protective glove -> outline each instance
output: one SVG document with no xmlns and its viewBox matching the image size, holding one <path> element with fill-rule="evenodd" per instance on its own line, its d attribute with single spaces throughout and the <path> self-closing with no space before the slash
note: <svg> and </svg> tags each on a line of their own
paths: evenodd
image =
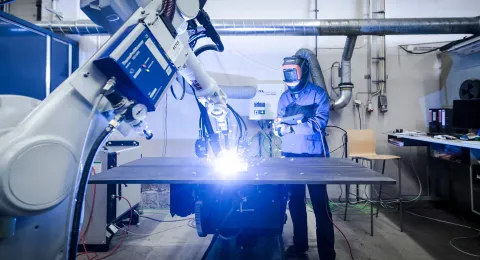
<svg viewBox="0 0 480 260">
<path fill-rule="evenodd" d="M 293 129 L 290 125 L 284 124 L 276 124 L 274 130 L 275 135 L 277 135 L 279 137 L 285 136 L 285 135 L 293 133 Z"/>
</svg>

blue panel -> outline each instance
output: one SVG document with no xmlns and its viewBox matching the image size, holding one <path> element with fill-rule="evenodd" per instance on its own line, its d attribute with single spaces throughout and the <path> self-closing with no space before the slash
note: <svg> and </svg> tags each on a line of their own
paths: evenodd
<svg viewBox="0 0 480 260">
<path fill-rule="evenodd" d="M 69 48 L 67 43 L 54 39 L 52 39 L 51 44 L 51 81 L 50 88 L 53 92 L 69 75 Z"/>
<path fill-rule="evenodd" d="M 39 99 L 44 99 L 46 95 L 46 82 L 45 78 L 46 72 L 46 49 L 47 47 L 45 35 L 18 24 L 14 24 L 0 17 L 0 48 L 2 55 L 0 65 L 0 77 L 1 81 L 0 88 L 0 94 L 10 94 L 27 96 Z"/>
<path fill-rule="evenodd" d="M 78 68 L 78 43 L 66 37 L 52 33 L 52 32 L 36 26 L 28 22 L 0 11 L 0 51 L 1 55 L 0 62 L 0 95 L 5 94 L 20 95 L 32 97 L 40 100 L 45 98 L 46 94 L 47 54 L 47 36 L 51 37 L 51 50 L 50 86 L 51 90 L 55 89 L 60 83 L 68 77 L 68 44 L 72 46 L 72 72 Z"/>
<path fill-rule="evenodd" d="M 94 63 L 107 77 L 117 77 L 117 82 L 116 89 L 125 96 L 147 106 L 148 111 L 154 111 L 157 102 L 175 74 L 176 68 L 169 60 L 163 50 L 147 28 L 142 23 L 128 28 L 125 33 L 114 42 Z"/>
</svg>

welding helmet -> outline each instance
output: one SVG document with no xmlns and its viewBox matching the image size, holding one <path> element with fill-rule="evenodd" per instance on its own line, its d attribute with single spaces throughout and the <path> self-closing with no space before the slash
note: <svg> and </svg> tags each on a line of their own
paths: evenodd
<svg viewBox="0 0 480 260">
<path fill-rule="evenodd" d="M 282 66 L 285 84 L 288 86 L 290 92 L 295 94 L 301 91 L 306 84 L 308 77 L 309 72 L 309 68 L 307 60 L 296 56 L 291 56 L 293 57 L 288 57 L 284 58 L 284 61 Z"/>
</svg>

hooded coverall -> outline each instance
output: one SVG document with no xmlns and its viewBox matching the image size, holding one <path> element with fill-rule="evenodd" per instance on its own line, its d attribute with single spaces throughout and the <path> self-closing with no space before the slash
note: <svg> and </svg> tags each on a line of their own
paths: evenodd
<svg viewBox="0 0 480 260">
<path fill-rule="evenodd" d="M 302 114 L 308 118 L 307 122 L 292 126 L 293 133 L 287 134 L 282 137 L 282 154 L 287 157 L 329 157 L 329 152 L 327 143 L 325 137 L 325 131 L 329 118 L 329 98 L 327 92 L 321 87 L 309 82 L 307 82 L 304 88 L 297 94 L 293 94 L 289 91 L 285 91 L 280 98 L 278 105 L 277 117 L 284 117 Z M 334 248 L 334 234 L 331 211 L 328 205 L 328 197 L 326 189 L 326 185 L 308 185 L 308 188 L 316 220 L 316 231 L 318 251 L 321 260 L 328 260 L 335 259 L 336 255 Z M 305 185 L 291 185 L 291 192 L 289 204 L 289 208 L 294 228 L 294 245 L 297 252 L 304 252 L 308 250 L 308 239 L 307 216 L 305 198 L 306 200 L 306 192 Z"/>
</svg>

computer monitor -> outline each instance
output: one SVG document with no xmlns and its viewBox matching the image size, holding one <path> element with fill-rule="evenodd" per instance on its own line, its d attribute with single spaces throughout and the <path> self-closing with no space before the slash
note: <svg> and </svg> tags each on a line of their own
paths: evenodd
<svg viewBox="0 0 480 260">
<path fill-rule="evenodd" d="M 453 127 L 457 129 L 480 129 L 480 99 L 473 99 L 471 100 L 454 100 L 453 105 Z"/>
</svg>

